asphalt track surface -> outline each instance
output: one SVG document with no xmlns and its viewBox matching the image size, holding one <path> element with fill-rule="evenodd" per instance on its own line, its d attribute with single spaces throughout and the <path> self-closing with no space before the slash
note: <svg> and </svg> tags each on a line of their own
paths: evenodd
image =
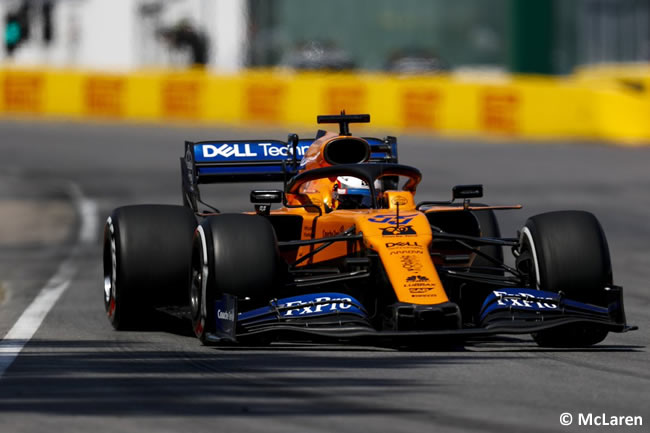
<svg viewBox="0 0 650 433">
<path fill-rule="evenodd" d="M 596 143 L 564 143 L 456 140 L 414 136 L 400 137 L 400 162 L 418 166 L 425 176 L 418 195 L 421 199 L 447 199 L 454 183 L 484 183 L 486 202 L 495 204 L 524 203 L 525 209 L 501 213 L 503 235 L 513 234 L 528 216 L 547 210 L 584 209 L 597 214 L 608 236 L 616 282 L 624 287 L 628 322 L 639 325 L 640 331 L 611 335 L 596 348 L 580 350 L 541 350 L 527 336 L 490 341 L 461 348 L 434 350 L 401 350 L 348 346 L 276 345 L 266 348 L 204 348 L 181 327 L 145 332 L 115 332 L 110 326 L 103 311 L 100 231 L 108 214 L 116 206 L 138 203 L 180 203 L 179 157 L 184 139 L 286 138 L 285 131 L 240 130 L 5 120 L 0 123 L 0 288 L 0 336 L 5 336 L 43 288 L 65 284 L 60 296 L 32 337 L 2 342 L 0 353 L 0 432 L 173 432 L 184 431 L 277 432 L 526 431 L 648 431 L 650 391 L 649 321 L 650 239 L 650 148 L 619 148 Z M 212 201 L 224 210 L 249 209 L 247 185 L 215 186 Z M 643 427 L 577 426 L 579 413 L 612 416 L 643 416 Z M 573 426 L 561 426 L 560 414 L 572 413 Z M 24 346 L 14 361 L 10 354 L 16 344 Z"/>
</svg>

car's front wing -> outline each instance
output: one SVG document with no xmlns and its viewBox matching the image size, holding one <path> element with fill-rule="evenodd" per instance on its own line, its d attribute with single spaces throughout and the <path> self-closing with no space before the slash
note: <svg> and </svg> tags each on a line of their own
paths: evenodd
<svg viewBox="0 0 650 433">
<path fill-rule="evenodd" d="M 403 328 L 395 322 L 394 329 L 377 330 L 373 327 L 365 309 L 354 297 L 340 293 L 317 293 L 270 301 L 268 306 L 244 312 L 237 312 L 237 302 L 227 294 L 215 305 L 217 320 L 216 332 L 209 336 L 208 341 L 215 343 L 258 340 L 313 340 L 326 339 L 341 340 L 359 343 L 434 344 L 451 340 L 463 340 L 507 334 L 531 334 L 558 328 L 589 327 L 614 332 L 627 332 L 638 328 L 627 325 L 622 300 L 622 288 L 614 286 L 608 289 L 610 297 L 608 307 L 597 306 L 568 299 L 561 294 L 524 288 L 520 289 L 506 288 L 494 291 L 486 298 L 480 313 L 480 323 L 472 327 L 459 325 L 451 329 L 447 328 L 449 321 L 439 321 L 445 326 L 437 329 L 435 321 L 428 320 L 424 329 Z M 450 308 L 449 304 L 437 306 L 412 306 L 414 319 L 423 311 L 427 317 L 448 317 Z M 235 326 L 228 320 L 237 317 Z M 401 304 L 394 308 L 404 309 L 405 305 Z"/>
</svg>

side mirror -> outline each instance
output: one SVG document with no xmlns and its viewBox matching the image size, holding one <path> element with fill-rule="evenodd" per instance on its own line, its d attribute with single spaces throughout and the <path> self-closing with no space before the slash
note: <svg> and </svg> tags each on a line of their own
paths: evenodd
<svg viewBox="0 0 650 433">
<path fill-rule="evenodd" d="M 250 194 L 250 199 L 251 203 L 269 204 L 274 203 L 283 203 L 283 190 L 253 190 Z"/>
<path fill-rule="evenodd" d="M 478 198 L 483 196 L 483 185 L 479 184 L 475 184 L 473 185 L 460 185 L 454 186 L 452 190 L 452 194 L 453 200 L 460 199 Z"/>
</svg>

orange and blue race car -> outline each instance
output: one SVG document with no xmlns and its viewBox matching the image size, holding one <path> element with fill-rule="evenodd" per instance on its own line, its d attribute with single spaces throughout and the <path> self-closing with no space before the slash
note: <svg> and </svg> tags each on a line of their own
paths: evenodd
<svg viewBox="0 0 650 433">
<path fill-rule="evenodd" d="M 586 347 L 602 341 L 609 332 L 625 332 L 636 328 L 626 324 L 622 288 L 613 284 L 609 252 L 604 232 L 594 215 L 581 211 L 550 212 L 530 217 L 515 237 L 501 237 L 495 211 L 522 206 L 492 206 L 471 202 L 484 194 L 482 185 L 455 185 L 451 201 L 414 201 L 422 175 L 416 167 L 398 164 L 397 139 L 358 137 L 350 133 L 350 123 L 369 122 L 369 114 L 318 116 L 318 122 L 338 124 L 339 132 L 319 131 L 316 137 L 306 139 L 292 133 L 286 141 L 256 140 L 186 142 L 181 164 L 183 205 L 139 205 L 116 208 L 106 222 L 104 237 L 104 302 L 108 319 L 117 330 L 151 327 L 160 311 L 188 318 L 197 337 L 205 344 L 260 344 L 272 341 L 327 340 L 377 344 L 417 345 L 470 340 L 498 334 L 530 334 L 540 346 Z M 283 189 L 255 189 L 250 192 L 251 211 L 225 214 L 202 200 L 199 185 L 224 182 L 282 182 Z M 504 261 L 504 250 L 512 251 L 513 258 Z"/>
</svg>

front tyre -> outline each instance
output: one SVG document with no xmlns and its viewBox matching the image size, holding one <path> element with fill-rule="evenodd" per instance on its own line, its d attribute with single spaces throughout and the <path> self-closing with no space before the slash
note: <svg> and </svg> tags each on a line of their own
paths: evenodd
<svg viewBox="0 0 650 433">
<path fill-rule="evenodd" d="M 517 268 L 528 276 L 531 287 L 550 292 L 562 292 L 569 298 L 586 303 L 603 306 L 606 302 L 604 288 L 612 284 L 612 272 L 609 251 L 605 235 L 596 217 L 592 213 L 581 211 L 559 211 L 541 214 L 530 218 L 522 229 L 517 260 Z M 598 327 L 583 326 L 579 327 L 568 326 L 532 334 L 539 346 L 569 347 L 593 345 L 603 340 L 608 332 Z"/>
<path fill-rule="evenodd" d="M 115 329 L 140 329 L 151 326 L 154 307 L 166 305 L 181 305 L 185 303 L 190 274 L 190 264 L 192 237 L 196 224 L 193 212 L 189 209 L 181 206 L 163 205 L 141 205 L 116 208 L 107 220 L 104 231 L 103 261 L 104 267 L 104 305 L 108 319 Z"/>
<path fill-rule="evenodd" d="M 216 325 L 215 310 L 215 302 L 225 294 L 233 295 L 241 299 L 245 298 L 256 299 L 271 298 L 274 286 L 279 283 L 281 266 L 275 233 L 267 219 L 256 215 L 234 214 L 222 214 L 206 218 L 196 229 L 192 246 L 191 279 L 189 295 L 192 323 L 195 334 L 204 344 L 208 342 L 209 335 L 215 332 Z"/>
</svg>

